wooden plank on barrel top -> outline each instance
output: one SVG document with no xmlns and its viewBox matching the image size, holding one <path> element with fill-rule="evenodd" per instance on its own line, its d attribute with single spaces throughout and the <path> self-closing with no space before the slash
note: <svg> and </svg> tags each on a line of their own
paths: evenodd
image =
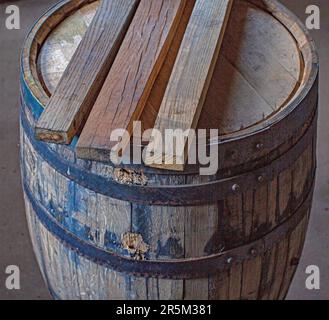
<svg viewBox="0 0 329 320">
<path fill-rule="evenodd" d="M 166 141 L 166 148 L 163 152 L 163 141 L 165 130 L 170 129 L 174 130 L 179 129 L 185 131 L 189 129 L 196 129 L 199 118 L 208 90 L 223 38 L 232 4 L 232 0 L 215 0 L 210 2 L 205 0 L 197 0 L 192 13 L 172 72 L 154 127 L 153 142 L 148 146 L 155 152 L 149 152 L 150 156 L 146 158 L 146 164 L 150 166 L 165 169 L 183 171 L 189 146 L 183 141 L 178 142 L 180 150 L 178 152 L 170 142 Z"/>
<path fill-rule="evenodd" d="M 115 60 L 78 141 L 77 150 L 78 157 L 88 159 L 110 161 L 112 155 L 119 155 L 119 150 L 112 150 L 118 143 L 110 140 L 113 131 L 117 129 L 126 130 L 129 134 L 124 136 L 121 141 L 124 150 L 130 141 L 130 137 L 133 131 L 133 123 L 139 119 L 157 77 L 166 57 L 185 8 L 186 0 L 160 0 L 156 1 L 142 0 L 138 8 Z"/>
<path fill-rule="evenodd" d="M 188 0 L 185 7 L 182 17 L 169 50 L 162 67 L 154 84 L 149 97 L 147 101 L 146 105 L 140 117 L 143 132 L 148 129 L 153 129 L 157 115 L 159 110 L 175 63 L 186 29 L 195 4 L 195 0 Z"/>
<path fill-rule="evenodd" d="M 122 40 L 139 2 L 138 0 L 117 0 L 107 1 L 103 0 L 93 20 L 64 73 L 56 89 L 39 120 L 36 126 L 36 134 L 39 139 L 51 142 L 62 143 L 70 143 L 75 134 L 79 132 L 95 101 L 103 83 L 119 49 Z"/>
</svg>

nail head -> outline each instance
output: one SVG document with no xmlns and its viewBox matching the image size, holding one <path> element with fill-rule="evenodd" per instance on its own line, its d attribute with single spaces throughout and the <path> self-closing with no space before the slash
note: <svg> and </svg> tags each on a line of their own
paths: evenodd
<svg viewBox="0 0 329 320">
<path fill-rule="evenodd" d="M 234 192 L 238 192 L 240 190 L 240 186 L 238 184 L 234 184 L 232 187 L 232 189 Z"/>
</svg>

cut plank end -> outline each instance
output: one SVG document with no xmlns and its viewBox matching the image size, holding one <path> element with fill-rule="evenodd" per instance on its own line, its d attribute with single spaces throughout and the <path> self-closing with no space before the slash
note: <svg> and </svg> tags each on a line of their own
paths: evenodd
<svg viewBox="0 0 329 320">
<path fill-rule="evenodd" d="M 77 158 L 90 161 L 96 161 L 110 163 L 113 158 L 116 154 L 110 150 L 105 149 L 89 148 L 90 147 L 77 146 L 76 149 L 76 154 Z"/>
<path fill-rule="evenodd" d="M 44 128 L 36 127 L 35 130 L 35 135 L 36 139 L 46 142 L 51 143 L 62 144 L 66 144 L 66 145 L 70 144 L 74 136 L 74 133 L 73 135 L 69 132 L 57 131 L 49 130 Z"/>
<path fill-rule="evenodd" d="M 36 130 L 38 139 L 55 143 L 69 144 L 75 135 L 79 133 L 85 122 L 92 108 L 100 90 L 112 65 L 139 3 L 139 0 L 128 0 L 124 1 L 120 0 L 102 0 L 96 14 L 87 30 L 64 73 L 55 91 L 51 97 L 47 105 L 38 122 Z"/>
</svg>

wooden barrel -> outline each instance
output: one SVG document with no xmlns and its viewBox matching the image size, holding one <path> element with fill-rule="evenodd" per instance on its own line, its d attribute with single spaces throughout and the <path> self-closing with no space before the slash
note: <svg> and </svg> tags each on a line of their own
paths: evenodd
<svg viewBox="0 0 329 320">
<path fill-rule="evenodd" d="M 261 0 L 235 1 L 220 57 L 218 60 L 198 128 L 219 128 L 220 137 L 211 143 L 219 144 L 219 171 L 211 176 L 200 176 L 198 166 L 189 165 L 184 172 L 173 172 L 138 166 L 117 167 L 108 163 L 86 161 L 75 158 L 76 138 L 69 147 L 38 142 L 34 135 L 34 126 L 94 14 L 99 3 L 91 0 L 62 1 L 49 10 L 33 27 L 26 40 L 23 50 L 21 76 L 21 162 L 27 218 L 34 249 L 45 280 L 54 298 L 67 299 L 284 299 L 301 256 L 311 206 L 316 164 L 316 131 L 318 84 L 318 61 L 313 42 L 299 21 L 275 0 Z"/>
</svg>

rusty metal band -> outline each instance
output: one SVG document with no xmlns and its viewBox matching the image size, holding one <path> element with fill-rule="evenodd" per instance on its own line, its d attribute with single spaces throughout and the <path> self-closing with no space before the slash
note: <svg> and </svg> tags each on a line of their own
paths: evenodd
<svg viewBox="0 0 329 320">
<path fill-rule="evenodd" d="M 222 253 L 210 255 L 205 257 L 169 260 L 148 260 L 140 261 L 119 255 L 115 253 L 101 248 L 80 239 L 67 230 L 63 228 L 61 224 L 36 200 L 26 184 L 23 185 L 26 197 L 37 217 L 44 227 L 65 246 L 79 255 L 97 264 L 118 272 L 122 272 L 128 275 L 144 277 L 172 279 L 193 279 L 202 278 L 230 269 L 233 264 L 239 263 L 260 256 L 277 244 L 287 238 L 294 229 L 308 216 L 311 206 L 314 187 L 314 182 L 311 188 L 301 204 L 291 217 L 263 237 L 255 241 Z"/>
<path fill-rule="evenodd" d="M 263 184 L 272 180 L 281 172 L 292 166 L 311 143 L 316 132 L 317 113 L 310 119 L 305 133 L 291 149 L 272 162 L 265 166 L 243 174 L 229 178 L 199 184 L 167 185 L 131 185 L 123 184 L 113 179 L 104 177 L 96 174 L 66 159 L 55 151 L 46 143 L 37 141 L 34 135 L 34 131 L 29 122 L 25 113 L 28 112 L 23 106 L 21 112 L 21 125 L 24 130 L 26 136 L 39 156 L 60 174 L 72 181 L 86 188 L 95 192 L 109 197 L 142 205 L 183 206 L 188 206 L 208 204 L 217 202 L 236 192 L 242 192 L 254 187 L 258 184 Z"/>
</svg>

